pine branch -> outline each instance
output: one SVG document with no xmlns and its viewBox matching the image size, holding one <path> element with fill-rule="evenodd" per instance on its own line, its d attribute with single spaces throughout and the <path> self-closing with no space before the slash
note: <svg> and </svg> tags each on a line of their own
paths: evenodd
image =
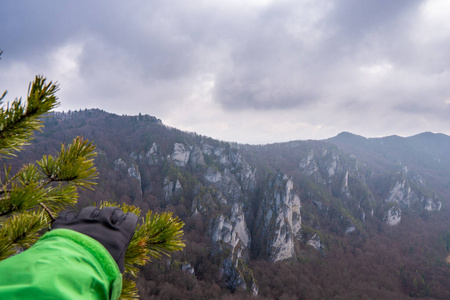
<svg viewBox="0 0 450 300">
<path fill-rule="evenodd" d="M 138 291 L 136 285 L 136 283 L 132 280 L 128 278 L 123 278 L 121 295 L 120 296 L 120 300 L 126 300 L 139 299 Z"/>
<path fill-rule="evenodd" d="M 162 254 L 167 255 L 168 252 L 180 251 L 185 245 L 181 238 L 183 234 L 182 228 L 185 224 L 177 217 L 173 218 L 171 212 L 161 213 L 163 214 L 153 213 L 151 211 L 147 213 L 143 226 L 148 237 L 147 248 L 148 248 L 150 257 L 155 258 L 160 258 Z"/>
<path fill-rule="evenodd" d="M 27 104 L 22 104 L 22 99 L 16 99 L 11 104 L 7 103 L 6 109 L 3 105 L 0 109 L 0 157 L 11 156 L 15 156 L 14 152 L 18 151 L 32 139 L 34 131 L 39 130 L 44 125 L 41 119 L 43 115 L 59 105 L 55 94 L 58 90 L 58 85 L 51 82 L 47 84 L 46 79 L 41 76 L 36 76 L 35 81 L 30 84 L 27 99 Z M 5 93 L 4 93 L 0 101 L 1 105 Z"/>
<path fill-rule="evenodd" d="M 57 186 L 46 189 L 46 195 L 44 199 L 39 203 L 43 203 L 49 210 L 53 212 L 53 214 L 58 214 L 62 210 L 69 206 L 76 204 L 79 195 L 78 194 L 76 186 L 72 185 L 59 184 Z"/>
<path fill-rule="evenodd" d="M 48 220 L 42 212 L 31 212 L 24 213 L 15 215 L 7 219 L 1 224 L 0 233 L 0 261 L 17 252 L 12 247 L 19 247 L 27 249 L 37 241 L 39 237 L 38 232 L 48 227 Z"/>
<path fill-rule="evenodd" d="M 27 164 L 14 176 L 10 178 L 10 168 L 5 167 L 5 180 L 0 180 L 0 261 L 16 253 L 18 248 L 27 248 L 34 244 L 44 230 L 48 228 L 55 215 L 70 204 L 75 204 L 78 198 L 77 188 L 92 188 L 97 177 L 97 171 L 94 164 L 95 145 L 77 136 L 69 146 L 61 145 L 61 151 L 54 157 L 48 154 L 35 164 Z M 171 213 L 154 214 L 150 210 L 141 221 L 128 247 L 125 258 L 125 271 L 121 299 L 138 299 L 136 284 L 131 278 L 136 277 L 138 272 L 138 266 L 142 266 L 154 258 L 159 258 L 164 254 L 180 250 L 185 246 L 182 239 L 184 223 L 178 218 L 173 218 Z M 12 156 L 32 139 L 34 130 L 39 130 L 43 125 L 41 117 L 59 104 L 55 95 L 58 89 L 57 85 L 51 82 L 47 84 L 46 79 L 41 76 L 36 76 L 35 80 L 29 87 L 27 103 L 23 105 L 21 99 L 17 99 L 10 104 L 0 107 L 0 158 Z M 131 212 L 139 216 L 141 212 L 139 208 L 121 203 L 120 208 L 126 213 Z M 101 206 L 117 206 L 116 204 L 105 202 Z M 5 91 L 0 98 L 0 106 L 6 94 Z"/>
<path fill-rule="evenodd" d="M 37 162 L 43 175 L 52 182 L 67 182 L 83 188 L 87 188 L 92 189 L 92 185 L 97 184 L 93 181 L 97 178 L 97 172 L 94 163 L 94 157 L 96 156 L 95 147 L 92 143 L 85 140 L 81 137 L 77 137 L 73 141 L 67 148 L 64 144 L 61 145 L 61 149 L 56 158 L 50 155 L 44 156 L 41 160 Z"/>
<path fill-rule="evenodd" d="M 16 252 L 14 249 L 13 244 L 10 240 L 0 236 L 0 261 L 7 258 L 16 253 Z"/>
<path fill-rule="evenodd" d="M 181 228 L 185 225 L 178 217 L 174 218 L 171 212 L 167 212 L 160 214 L 149 211 L 144 218 L 141 218 L 141 224 L 137 227 L 134 235 L 127 249 L 125 257 L 125 262 L 124 285 L 122 290 L 121 299 L 134 299 L 138 297 L 137 289 L 134 281 L 129 278 L 136 277 L 139 271 L 138 266 L 143 266 L 152 259 L 159 258 L 163 255 L 167 255 L 171 252 L 182 250 L 185 245 L 182 239 L 183 232 Z M 119 206 L 125 213 L 132 212 L 139 216 L 140 212 L 140 208 L 125 204 L 118 205 L 114 203 L 106 202 L 102 202 L 100 208 L 111 206 Z"/>
<path fill-rule="evenodd" d="M 20 186 L 16 183 L 12 183 L 10 192 L 6 196 L 1 199 L 0 204 L 0 216 L 8 215 L 12 213 L 20 212 L 24 212 L 33 208 L 45 199 L 46 194 L 46 190 L 40 188 L 38 183 L 34 183 L 24 186 Z"/>
<path fill-rule="evenodd" d="M 83 187 L 90 188 L 97 174 L 93 162 L 95 146 L 81 138 L 77 138 L 66 148 L 63 144 L 61 153 L 55 158 L 51 157 L 44 157 L 41 162 L 49 161 L 54 163 L 43 167 L 53 171 L 45 174 L 41 165 L 30 164 L 24 165 L 18 173 L 11 177 L 10 173 L 11 167 L 5 165 L 4 180 L 1 180 L 0 195 L 0 260 L 5 258 L 17 252 L 17 247 L 27 248 L 37 240 L 42 229 L 48 228 L 50 221 L 54 220 L 54 216 L 69 205 L 76 203 L 78 196 L 77 187 Z M 10 104 L 3 105 L 2 99 L 6 96 L 6 91 L 0 98 L 0 157 L 11 157 L 32 139 L 34 131 L 40 130 L 43 125 L 42 117 L 48 112 L 59 105 L 55 94 L 58 90 L 57 84 L 49 83 L 41 76 L 36 76 L 35 80 L 30 84 L 26 103 L 22 103 L 22 99 L 16 99 Z"/>
<path fill-rule="evenodd" d="M 75 185 L 69 185 L 60 183 L 55 186 L 49 186 L 50 181 L 42 175 L 34 164 L 27 164 L 15 175 L 7 181 L 11 186 L 8 190 L 5 184 L 0 192 L 0 196 L 4 195 L 0 200 L 0 216 L 21 212 L 42 207 L 53 221 L 56 214 L 69 205 L 75 204 L 78 197 Z"/>
<path fill-rule="evenodd" d="M 50 218 L 52 223 L 55 221 L 55 218 L 52 213 L 46 205 L 41 202 L 39 204 L 46 212 Z"/>
</svg>

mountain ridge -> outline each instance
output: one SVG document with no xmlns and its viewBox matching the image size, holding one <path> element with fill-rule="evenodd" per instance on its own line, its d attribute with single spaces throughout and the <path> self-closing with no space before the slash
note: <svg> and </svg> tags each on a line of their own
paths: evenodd
<svg viewBox="0 0 450 300">
<path fill-rule="evenodd" d="M 147 286 L 158 277 L 161 284 L 170 285 L 174 291 L 182 290 L 180 283 L 167 281 L 168 274 L 176 274 L 192 284 L 204 287 L 209 282 L 218 285 L 222 294 L 231 292 L 237 297 L 280 298 L 282 293 L 298 298 L 301 293 L 305 299 L 343 297 L 355 297 L 359 292 L 369 297 L 387 298 L 429 294 L 438 299 L 444 298 L 450 284 L 438 274 L 445 274 L 445 236 L 448 226 L 448 192 L 449 172 L 445 167 L 448 162 L 447 148 L 448 136 L 424 133 L 408 138 L 395 137 L 368 139 L 347 133 L 325 140 L 313 140 L 257 145 L 230 143 L 183 131 L 164 125 L 161 120 L 147 115 L 119 116 L 99 110 L 85 110 L 68 113 L 55 113 L 45 120 L 44 132 L 36 135 L 36 140 L 20 157 L 20 161 L 29 161 L 47 153 L 56 153 L 61 142 L 68 143 L 74 136 L 81 135 L 97 144 L 98 156 L 95 161 L 100 173 L 99 183 L 95 190 L 82 192 L 79 205 L 83 206 L 106 199 L 140 206 L 145 210 L 172 210 L 186 222 L 187 250 L 168 261 L 174 266 L 164 271 L 165 280 L 151 266 L 144 268 L 140 284 L 148 297 L 158 295 L 161 291 L 148 291 Z M 376 269 L 379 274 L 375 279 L 367 272 L 353 283 L 345 282 L 328 268 L 342 269 L 341 263 L 364 269 Z M 281 267 L 284 276 L 295 276 L 287 292 L 281 283 L 269 282 L 270 275 L 280 272 Z M 384 257 L 391 257 L 393 264 L 382 263 L 383 270 L 377 268 L 379 262 L 373 254 L 375 249 Z M 442 265 L 429 269 L 428 257 L 432 257 Z M 419 270 L 425 284 L 413 284 L 421 279 L 411 273 Z M 186 277 L 180 265 L 194 273 Z M 321 273 L 320 280 L 311 280 L 317 272 Z M 424 232 L 422 236 L 416 236 L 412 230 Z M 414 250 L 406 257 L 399 254 L 409 252 L 409 247 Z M 366 285 L 367 292 L 361 292 L 360 285 Z M 382 292 L 376 286 L 390 286 Z M 388 242 L 392 249 L 380 248 Z M 413 251 L 422 243 L 422 251 Z M 349 287 L 343 290 L 337 283 Z M 302 281 L 312 283 L 305 287 Z M 191 288 L 183 293 L 193 293 Z M 326 281 L 327 288 L 320 287 Z"/>
<path fill-rule="evenodd" d="M 222 140 L 217 138 L 210 137 L 191 131 L 182 130 L 175 127 L 164 124 L 162 120 L 153 115 L 139 113 L 138 115 L 131 115 L 123 114 L 111 113 L 99 108 L 91 108 L 89 109 L 85 109 L 62 111 L 56 111 L 51 114 L 56 115 L 69 115 L 73 114 L 90 112 L 95 113 L 95 112 L 106 115 L 111 115 L 117 117 L 136 118 L 140 118 L 152 120 L 157 123 L 166 127 L 174 129 L 190 134 L 201 136 L 223 142 L 234 144 L 254 146 L 260 146 L 278 144 L 282 144 L 301 141 L 325 141 L 335 139 L 341 136 L 345 136 L 346 134 L 357 137 L 360 137 L 367 140 L 372 140 L 388 138 L 392 137 L 405 138 L 403 139 L 413 138 L 419 136 L 424 136 L 428 135 L 450 137 L 450 136 L 443 133 L 427 131 L 421 132 L 408 136 L 403 137 L 398 135 L 392 135 L 380 137 L 367 137 L 349 132 L 347 131 L 343 131 L 332 137 L 320 139 L 297 139 L 288 141 L 278 142 L 270 142 L 262 144 L 253 144 Z"/>
</svg>

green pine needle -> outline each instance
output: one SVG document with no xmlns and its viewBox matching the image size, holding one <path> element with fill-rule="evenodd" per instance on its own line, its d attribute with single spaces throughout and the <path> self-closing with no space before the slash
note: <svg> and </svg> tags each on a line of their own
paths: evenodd
<svg viewBox="0 0 450 300">
<path fill-rule="evenodd" d="M 16 151 L 21 150 L 24 145 L 27 145 L 33 136 L 33 132 L 40 129 L 43 125 L 41 118 L 48 112 L 59 105 L 55 94 L 58 90 L 58 85 L 51 82 L 46 83 L 46 79 L 41 76 L 36 76 L 34 82 L 30 83 L 28 94 L 27 103 L 23 104 L 21 99 L 16 99 L 10 104 L 2 105 L 5 92 L 0 99 L 0 125 L 0 157 L 14 156 Z"/>
<path fill-rule="evenodd" d="M 30 247 L 37 241 L 40 236 L 38 233 L 44 228 L 48 227 L 48 221 L 49 221 L 42 211 L 40 212 L 24 213 L 15 215 L 9 218 L 5 221 L 1 223 L 0 234 L 0 261 L 15 253 L 17 251 L 12 247 L 26 249 Z"/>
<path fill-rule="evenodd" d="M 185 245 L 182 239 L 183 233 L 182 229 L 185 224 L 177 217 L 174 218 L 171 212 L 167 212 L 159 214 L 149 211 L 144 218 L 140 218 L 140 223 L 136 229 L 133 237 L 127 249 L 124 262 L 125 268 L 125 274 L 124 285 L 122 290 L 121 299 L 133 299 L 138 298 L 137 290 L 134 282 L 131 278 L 136 277 L 139 271 L 138 267 L 144 265 L 153 259 L 159 259 L 163 255 L 169 255 L 169 253 L 182 250 Z M 120 207 L 125 213 L 132 212 L 140 216 L 140 209 L 134 206 L 123 203 L 119 205 L 109 202 L 102 202 L 99 208 L 115 206 Z"/>
<path fill-rule="evenodd" d="M 136 285 L 136 284 L 133 280 L 126 278 L 124 278 L 122 284 L 122 289 L 120 297 L 120 300 L 124 300 L 139 299 L 138 291 Z"/>
<path fill-rule="evenodd" d="M 55 156 L 47 155 L 34 164 L 26 164 L 16 175 L 10 176 L 11 168 L 4 163 L 3 178 L 0 178 L 0 261 L 34 244 L 43 232 L 48 229 L 55 216 L 69 205 L 75 204 L 78 198 L 77 188 L 92 188 L 97 178 L 97 171 L 94 165 L 95 145 L 77 136 L 69 146 L 61 145 L 61 151 Z M 59 104 L 55 95 L 59 87 L 51 82 L 47 83 L 44 77 L 38 75 L 30 85 L 26 105 L 19 98 L 5 106 L 2 102 L 6 92 L 0 96 L 0 158 L 9 158 L 22 149 L 32 139 L 34 131 L 40 130 L 43 125 L 41 118 Z M 151 260 L 182 249 L 185 245 L 182 239 L 184 223 L 177 217 L 173 218 L 172 213 L 159 214 L 149 211 L 140 221 L 125 255 L 125 271 L 121 299 L 138 299 L 136 284 L 131 278 L 136 277 L 139 271 L 138 267 L 146 264 Z M 140 216 L 142 210 L 132 205 L 103 202 L 99 207 L 114 206 L 120 207 L 125 213 L 130 212 Z"/>
<path fill-rule="evenodd" d="M 82 188 L 92 189 L 92 185 L 96 184 L 95 181 L 97 178 L 97 171 L 94 165 L 94 158 L 96 154 L 94 145 L 81 137 L 77 137 L 73 141 L 67 148 L 63 143 L 61 146 L 61 150 L 56 157 L 49 155 L 44 156 L 41 160 L 37 162 L 42 173 L 46 177 L 53 182 L 60 182 L 64 181 Z"/>
</svg>

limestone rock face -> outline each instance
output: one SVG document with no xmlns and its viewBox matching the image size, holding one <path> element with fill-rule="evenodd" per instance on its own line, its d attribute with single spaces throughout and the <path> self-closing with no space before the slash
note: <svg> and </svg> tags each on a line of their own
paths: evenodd
<svg viewBox="0 0 450 300">
<path fill-rule="evenodd" d="M 181 167 L 185 167 L 188 163 L 191 152 L 189 150 L 184 144 L 180 143 L 175 143 L 171 157 L 175 165 Z"/>
<path fill-rule="evenodd" d="M 257 293 L 257 288 L 256 283 L 249 269 L 245 264 L 249 259 L 249 251 L 251 243 L 251 236 L 245 220 L 245 216 L 242 208 L 242 204 L 234 203 L 231 209 L 231 216 L 220 215 L 212 222 L 211 237 L 214 247 L 214 251 L 215 255 L 223 257 L 220 270 L 221 276 L 228 287 L 233 291 L 237 289 L 247 290 L 251 289 L 254 294 Z"/>
<path fill-rule="evenodd" d="M 356 229 L 355 225 L 350 223 L 349 227 L 348 225 L 345 231 L 345 233 L 351 233 L 355 231 Z"/>
<path fill-rule="evenodd" d="M 204 158 L 203 154 L 201 150 L 198 146 L 194 146 L 190 155 L 190 159 L 189 164 L 192 166 L 203 166 L 206 164 Z"/>
<path fill-rule="evenodd" d="M 311 150 L 306 157 L 302 159 L 299 165 L 300 170 L 308 175 L 313 177 L 317 181 L 330 185 L 336 182 L 336 178 L 340 178 L 344 179 L 346 172 L 350 168 L 354 167 L 353 162 L 352 164 L 342 159 L 342 157 L 336 153 L 330 150 L 323 149 L 319 152 Z"/>
<path fill-rule="evenodd" d="M 129 176 L 132 177 L 136 178 L 140 183 L 141 181 L 141 174 L 140 174 L 138 165 L 136 163 L 132 163 L 130 167 L 127 170 Z"/>
<path fill-rule="evenodd" d="M 248 226 L 248 221 L 246 217 L 249 213 L 249 193 L 253 192 L 256 186 L 255 172 L 235 149 L 216 147 L 204 143 L 201 148 L 201 153 L 209 160 L 209 165 L 203 173 L 202 184 L 208 187 L 208 192 L 197 195 L 192 202 L 191 213 L 200 214 L 210 218 L 209 234 L 213 245 L 212 256 L 220 260 L 220 277 L 230 290 L 246 290 L 254 295 L 258 294 L 258 287 L 250 269 L 247 265 L 252 244 L 251 239 L 251 233 Z M 214 218 L 210 217 L 212 212 L 216 212 Z"/>
<path fill-rule="evenodd" d="M 251 191 L 255 189 L 256 185 L 256 170 L 249 165 L 243 158 L 239 152 L 234 151 L 229 154 L 230 170 L 233 172 L 243 191 Z"/>
<path fill-rule="evenodd" d="M 249 249 L 251 239 L 250 237 L 250 233 L 247 227 L 243 210 L 241 204 L 235 203 L 232 207 L 231 213 L 231 217 L 229 218 L 223 215 L 221 215 L 215 220 L 212 232 L 212 241 L 216 243 L 221 241 L 232 246 L 233 251 L 240 257 L 243 248 Z M 240 249 L 236 249 L 239 244 Z"/>
<path fill-rule="evenodd" d="M 201 214 L 206 214 L 210 211 L 218 210 L 217 209 L 218 205 L 217 204 L 210 193 L 207 193 L 202 196 L 198 195 L 193 199 L 193 200 L 191 208 L 191 213 L 195 215 L 196 214 L 200 213 Z"/>
<path fill-rule="evenodd" d="M 402 182 L 396 182 L 396 183 L 392 188 L 389 193 L 389 195 L 387 199 L 386 198 L 386 202 L 394 202 L 399 204 L 403 207 L 410 207 L 412 203 L 418 201 L 418 198 L 416 194 L 406 182 L 404 179 Z"/>
<path fill-rule="evenodd" d="M 442 203 L 435 198 L 427 198 L 422 200 L 423 203 L 424 201 L 424 209 L 428 211 L 440 211 L 442 207 Z"/>
<path fill-rule="evenodd" d="M 389 191 L 388 195 L 385 200 L 386 206 L 387 207 L 384 218 L 387 223 L 392 226 L 399 224 L 401 219 L 402 210 L 409 209 L 432 211 L 439 211 L 441 208 L 441 203 L 435 195 L 430 197 L 430 193 L 422 192 L 427 189 L 423 185 L 423 180 L 417 174 L 409 174 L 408 169 L 404 168 L 398 180 L 392 186 Z"/>
<path fill-rule="evenodd" d="M 140 183 L 141 181 L 141 175 L 140 173 L 138 164 L 133 160 L 132 159 L 130 163 L 127 163 L 123 160 L 120 158 L 114 161 L 114 169 L 116 172 L 120 170 L 126 170 L 126 173 L 131 177 L 136 178 Z"/>
<path fill-rule="evenodd" d="M 293 183 L 292 179 L 283 174 L 279 173 L 272 182 L 269 188 L 265 194 L 257 216 L 256 225 L 255 243 L 261 254 L 270 260 L 275 262 L 291 258 L 294 254 L 294 244 L 298 237 L 301 227 L 301 219 L 300 210 L 301 206 L 300 199 L 293 189 Z"/>
<path fill-rule="evenodd" d="M 164 190 L 165 199 L 166 201 L 170 201 L 172 198 L 181 196 L 182 192 L 182 188 L 181 184 L 178 179 L 175 181 L 171 181 L 167 176 L 164 181 L 163 192 Z"/>
<path fill-rule="evenodd" d="M 203 153 L 214 156 L 225 169 L 221 172 L 210 167 L 209 167 L 205 173 L 204 178 L 211 183 L 213 183 L 221 189 L 224 194 L 228 194 L 227 199 L 235 202 L 241 198 L 243 193 L 253 191 L 256 187 L 256 170 L 249 165 L 243 158 L 241 154 L 234 149 L 229 150 L 227 154 L 224 148 L 213 148 L 203 144 Z"/>
<path fill-rule="evenodd" d="M 114 170 L 116 171 L 120 169 L 121 168 L 126 168 L 127 166 L 126 162 L 124 161 L 120 158 L 114 161 Z"/>
<path fill-rule="evenodd" d="M 195 275 L 195 270 L 193 266 L 189 263 L 185 263 L 181 265 L 181 268 L 184 272 Z"/>
<path fill-rule="evenodd" d="M 163 161 L 163 157 L 161 153 L 160 147 L 155 143 L 154 142 L 148 152 L 145 155 L 147 159 L 147 161 L 150 166 L 158 164 L 159 162 Z"/>
<path fill-rule="evenodd" d="M 337 230 L 350 233 L 358 229 L 357 224 L 350 220 L 345 215 L 352 214 L 358 221 L 365 222 L 368 214 L 372 216 L 371 212 L 375 206 L 375 198 L 367 182 L 367 174 L 360 170 L 363 166 L 356 160 L 355 156 L 345 154 L 334 147 L 327 147 L 319 149 L 309 150 L 305 156 L 300 161 L 299 166 L 299 170 L 314 182 L 319 189 L 323 189 L 330 193 L 333 197 L 339 198 L 344 204 L 346 212 L 340 211 L 341 217 L 345 222 L 338 222 L 342 227 Z M 313 199 L 313 203 L 317 206 L 318 202 Z M 320 209 L 322 212 L 322 204 L 320 204 Z"/>
<path fill-rule="evenodd" d="M 301 171 L 302 169 L 307 175 L 311 176 L 319 173 L 319 169 L 317 165 L 316 161 L 314 158 L 314 151 L 312 151 L 307 154 L 307 157 L 302 160 L 299 165 Z"/>
<path fill-rule="evenodd" d="M 206 172 L 205 171 L 204 177 L 208 182 L 213 183 L 217 183 L 221 181 L 222 180 L 222 176 L 220 172 L 216 170 L 212 169 L 214 168 L 209 167 Z"/>
<path fill-rule="evenodd" d="M 401 220 L 401 209 L 398 207 L 390 207 L 386 213 L 386 217 L 385 219 L 388 224 L 392 226 L 399 224 Z"/>
<path fill-rule="evenodd" d="M 308 245 L 314 248 L 323 256 L 325 256 L 325 248 L 321 241 L 319 236 L 316 234 L 315 234 L 307 241 L 307 245 Z"/>
<path fill-rule="evenodd" d="M 216 188 L 221 194 L 220 198 L 222 198 L 224 203 L 231 205 L 236 202 L 245 202 L 246 197 L 242 190 L 241 186 L 238 181 L 235 174 L 231 173 L 231 172 L 227 167 L 222 173 L 210 167 L 206 171 L 204 175 L 206 182 L 210 184 Z"/>
<path fill-rule="evenodd" d="M 324 141 L 299 141 L 262 145 L 245 145 L 220 141 L 167 127 L 158 120 L 147 116 L 127 117 L 112 116 L 102 111 L 86 111 L 77 113 L 55 113 L 57 120 L 48 123 L 54 132 L 88 123 L 85 133 L 101 129 L 95 136 L 100 137 L 98 165 L 102 175 L 99 186 L 101 192 L 117 201 L 139 205 L 143 208 L 162 208 L 173 209 L 185 220 L 190 232 L 208 246 L 208 258 L 220 267 L 220 278 L 231 290 L 244 289 L 256 295 L 258 288 L 248 266 L 249 252 L 255 259 L 276 262 L 304 255 L 303 250 L 310 248 L 324 256 L 330 238 L 340 238 L 347 233 L 349 239 L 374 229 L 369 225 L 373 217 L 395 227 L 407 215 L 431 216 L 448 202 L 450 175 L 450 162 L 448 153 L 450 138 L 429 134 L 420 137 L 402 138 L 396 137 L 367 139 L 346 134 Z M 194 262 L 185 261 L 185 271 L 191 273 Z M 66 126 L 60 126 L 62 120 L 71 122 Z"/>
<path fill-rule="evenodd" d="M 299 164 L 300 171 L 311 177 L 316 181 L 330 188 L 335 196 L 345 196 L 348 198 L 354 197 L 351 194 L 349 184 L 349 179 L 351 178 L 360 184 L 365 185 L 365 179 L 359 172 L 356 160 L 341 154 L 335 149 L 323 149 L 318 153 L 312 150 L 303 158 Z"/>
</svg>

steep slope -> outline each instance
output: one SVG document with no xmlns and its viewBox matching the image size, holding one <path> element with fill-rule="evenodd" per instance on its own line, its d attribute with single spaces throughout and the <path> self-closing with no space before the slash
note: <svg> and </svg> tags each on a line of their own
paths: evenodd
<svg viewBox="0 0 450 300">
<path fill-rule="evenodd" d="M 405 167 L 412 171 L 420 174 L 434 190 L 441 194 L 448 194 L 450 191 L 450 157 L 449 153 L 450 145 L 450 137 L 442 134 L 434 134 L 430 132 L 426 132 L 410 137 L 404 138 L 396 136 L 368 139 L 348 133 L 342 133 L 335 137 L 326 141 L 335 144 L 347 153 L 351 153 L 355 155 L 361 160 L 368 164 L 372 169 L 377 170 L 383 169 L 388 170 L 397 167 Z"/>
<path fill-rule="evenodd" d="M 381 139 L 367 139 L 346 133 L 326 141 L 303 141 L 257 146 L 228 143 L 167 127 L 159 120 L 150 116 L 117 116 L 97 109 L 66 113 L 56 113 L 46 120 L 45 130 L 19 159 L 23 162 L 37 159 L 41 154 L 56 153 L 60 142 L 68 142 L 79 134 L 97 144 L 98 155 L 96 162 L 100 174 L 99 183 L 94 192 L 84 191 L 79 206 L 106 199 L 138 205 L 144 209 L 172 210 L 186 222 L 186 250 L 154 270 L 152 265 L 145 268 L 140 283 L 144 297 L 162 293 L 153 283 L 161 279 L 171 292 L 185 289 L 185 295 L 204 297 L 233 291 L 234 295 L 278 298 L 282 283 L 271 282 L 269 290 L 265 284 L 270 272 L 291 265 L 283 276 L 303 270 L 303 275 L 291 278 L 285 292 L 298 298 L 301 292 L 308 299 L 318 290 L 321 298 L 331 298 L 337 295 L 350 298 L 358 293 L 372 298 L 378 285 L 386 285 L 386 272 L 394 272 L 392 288 L 384 296 L 419 295 L 426 292 L 439 299 L 449 281 L 436 275 L 449 270 L 444 261 L 448 251 L 440 239 L 449 226 L 447 217 L 449 198 L 445 192 L 449 189 L 450 173 L 446 167 L 449 162 L 449 136 L 424 134 L 409 138 L 390 137 Z M 325 266 L 351 265 L 356 258 L 362 269 L 381 264 L 386 268 L 379 270 L 380 278 L 376 279 L 362 276 L 359 280 L 370 286 L 365 292 L 355 288 L 334 293 L 322 284 L 313 271 L 323 272 L 321 277 L 338 282 L 339 275 L 326 271 Z M 422 249 L 422 256 L 413 250 L 405 261 L 396 258 L 407 244 L 397 242 L 410 235 L 409 230 L 423 231 L 424 236 L 414 236 L 410 241 L 426 240 L 430 248 Z M 423 265 L 423 278 L 417 278 L 410 274 L 410 260 L 427 259 L 432 257 L 439 265 L 428 262 Z M 392 256 L 392 262 L 374 259 L 369 245 L 376 247 L 380 254 Z M 214 282 L 220 289 L 195 290 L 194 286 L 203 286 L 204 282 Z M 381 249 L 378 240 L 393 244 L 391 249 Z M 170 281 L 174 273 L 183 278 L 182 282 Z M 306 278 L 311 284 L 296 290 Z M 423 279 L 424 285 L 413 286 L 412 282 Z M 428 291 L 432 283 L 434 291 Z M 261 272 L 262 266 L 269 271 Z"/>
</svg>

